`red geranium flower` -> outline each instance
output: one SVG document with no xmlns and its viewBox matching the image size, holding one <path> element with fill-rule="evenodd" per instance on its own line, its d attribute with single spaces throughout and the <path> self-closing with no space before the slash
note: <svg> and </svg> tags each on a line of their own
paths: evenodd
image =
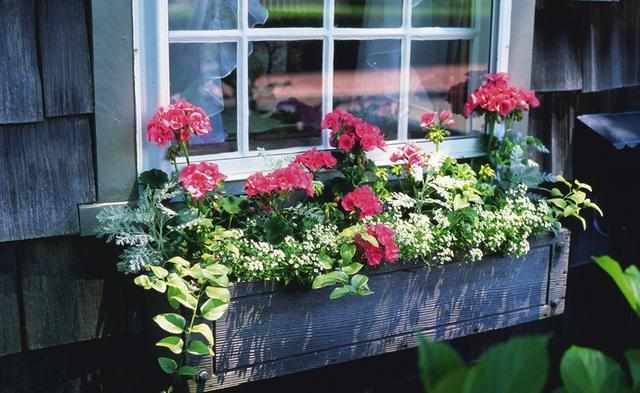
<svg viewBox="0 0 640 393">
<path fill-rule="evenodd" d="M 266 197 L 274 193 L 284 193 L 291 192 L 295 190 L 302 190 L 309 196 L 314 196 L 313 181 L 313 175 L 298 164 L 292 164 L 286 167 L 278 169 L 268 174 L 256 173 L 247 178 L 245 185 L 245 192 L 251 198 L 262 197 Z"/>
<path fill-rule="evenodd" d="M 355 238 L 355 243 L 363 253 L 368 265 L 373 267 L 377 267 L 384 261 L 391 263 L 395 263 L 399 257 L 400 251 L 395 240 L 395 234 L 392 229 L 383 224 L 376 224 L 366 226 L 367 233 L 375 238 L 378 244 L 377 246 L 366 240 L 358 233 Z"/>
<path fill-rule="evenodd" d="M 160 145 L 164 145 L 174 139 L 180 142 L 185 142 L 193 135 L 204 135 L 211 131 L 212 127 L 209 118 L 202 108 L 196 106 L 186 101 L 182 100 L 174 103 L 166 107 L 160 107 L 147 126 L 147 137 L 149 141 Z"/>
<path fill-rule="evenodd" d="M 383 209 L 383 205 L 373 191 L 369 186 L 359 186 L 351 192 L 345 195 L 341 202 L 341 205 L 345 211 L 352 212 L 350 211 L 358 210 L 359 218 L 362 219 L 369 216 L 373 216 L 382 213 Z"/>
<path fill-rule="evenodd" d="M 295 158 L 294 163 L 300 164 L 306 168 L 310 171 L 314 172 L 323 169 L 330 169 L 336 167 L 337 161 L 332 153 L 328 152 L 319 151 L 314 148 L 299 155 Z"/>
<path fill-rule="evenodd" d="M 469 117 L 473 112 L 486 113 L 495 113 L 504 118 L 517 111 L 527 111 L 540 105 L 539 101 L 536 97 L 534 92 L 509 85 L 509 75 L 505 73 L 489 74 L 485 82 L 475 91 L 470 95 L 464 106 L 464 116 Z"/>
</svg>

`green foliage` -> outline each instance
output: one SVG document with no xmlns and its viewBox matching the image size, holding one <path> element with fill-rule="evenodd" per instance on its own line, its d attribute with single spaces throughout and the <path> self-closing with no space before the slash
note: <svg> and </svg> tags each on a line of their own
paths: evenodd
<svg viewBox="0 0 640 393">
<path fill-rule="evenodd" d="M 596 350 L 581 347 L 573 346 L 564 355 L 561 361 L 560 369 L 564 390 L 568 393 L 597 393 L 624 392 L 628 391 L 626 387 L 625 375 L 621 367 L 613 360 Z"/>
<path fill-rule="evenodd" d="M 602 216 L 603 213 L 599 206 L 593 202 L 587 197 L 587 193 L 592 191 L 591 187 L 587 184 L 582 183 L 576 179 L 572 184 L 561 176 L 556 176 L 557 186 L 547 190 L 550 196 L 547 200 L 555 219 L 560 219 L 573 217 L 580 222 L 584 230 L 586 230 L 587 224 L 585 220 L 581 215 L 581 211 L 585 208 L 589 208 L 594 210 Z M 564 193 L 561 188 L 567 188 Z"/>
<path fill-rule="evenodd" d="M 529 338 L 516 338 L 495 346 L 484 354 L 471 366 L 465 365 L 458 355 L 447 343 L 430 343 L 423 339 L 419 339 L 419 360 L 418 364 L 425 392 L 473 393 L 500 392 L 536 393 L 542 392 L 545 386 L 548 372 L 547 337 L 531 337 Z M 573 346 L 563 355 L 560 366 L 562 386 L 555 390 L 556 393 L 640 393 L 640 350 L 628 350 L 625 355 L 632 383 L 630 387 L 624 370 L 617 362 L 599 351 L 583 347 Z M 594 258 L 600 267 L 610 275 L 640 318 L 637 307 L 640 302 L 640 274 L 636 267 L 632 266 L 623 271 L 618 262 L 608 257 Z"/>
<path fill-rule="evenodd" d="M 599 266 L 611 277 L 620 290 L 632 309 L 639 318 L 640 316 L 640 271 L 636 266 L 632 265 L 623 271 L 619 263 L 610 257 L 606 256 L 602 256 L 593 258 Z"/>
<path fill-rule="evenodd" d="M 488 392 L 497 393 L 540 393 L 545 386 L 548 370 L 548 337 L 521 337 L 493 347 L 483 354 L 478 361 L 470 365 L 466 365 L 460 357 L 447 343 L 431 343 L 423 339 L 420 340 L 419 355 L 419 368 L 422 381 L 427 393 L 439 392 L 456 393 L 484 393 Z"/>
</svg>

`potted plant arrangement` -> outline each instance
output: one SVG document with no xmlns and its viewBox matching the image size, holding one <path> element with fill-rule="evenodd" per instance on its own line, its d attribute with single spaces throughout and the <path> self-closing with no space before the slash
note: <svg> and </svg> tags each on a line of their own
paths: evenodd
<svg viewBox="0 0 640 393">
<path fill-rule="evenodd" d="M 366 153 L 386 147 L 380 129 L 344 111 L 328 113 L 321 127 L 330 130 L 332 151 L 308 150 L 283 167 L 247 177 L 243 196 L 224 193 L 224 176 L 214 162 L 191 163 L 188 152 L 189 137 L 212 130 L 205 112 L 182 100 L 159 110 L 147 127 L 149 141 L 168 146 L 168 158 L 176 165 L 173 175 L 154 169 L 140 174 L 139 200 L 135 206 L 109 209 L 100 214 L 101 234 L 124 248 L 118 269 L 134 276 L 136 285 L 162 294 L 174 311 L 157 315 L 153 320 L 168 335 L 155 344 L 167 353 L 157 360 L 165 373 L 182 376 L 202 389 L 211 390 L 414 346 L 416 333 L 446 339 L 550 316 L 563 311 L 569 234 L 560 227 L 560 220 L 573 216 L 580 221 L 582 208 L 600 209 L 588 199 L 589 185 L 546 175 L 528 158 L 531 149 L 545 150 L 537 139 L 513 133 L 509 127 L 538 102 L 533 93 L 510 85 L 506 74 L 489 75 L 485 83 L 469 97 L 464 114 L 484 116 L 487 127 L 487 158 L 463 163 L 443 154 L 438 147 L 449 131 L 451 112 L 426 113 L 421 121 L 428 140 L 436 145 L 435 153 L 427 154 L 411 143 L 392 153 L 392 166 L 378 168 Z M 180 169 L 175 160 L 182 153 L 188 163 Z M 498 137 L 495 124 L 505 124 L 504 134 Z"/>
</svg>

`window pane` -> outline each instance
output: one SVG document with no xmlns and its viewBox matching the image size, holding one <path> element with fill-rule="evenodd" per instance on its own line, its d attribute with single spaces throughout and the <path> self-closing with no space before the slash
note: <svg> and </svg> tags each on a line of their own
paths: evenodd
<svg viewBox="0 0 640 393">
<path fill-rule="evenodd" d="M 236 29 L 238 25 L 237 19 L 238 11 L 238 0 L 168 0 L 169 20 L 169 30 L 209 30 Z"/>
<path fill-rule="evenodd" d="M 170 83 L 172 100 L 185 99 L 204 108 L 210 117 L 213 129 L 209 134 L 191 139 L 193 154 L 204 154 L 237 151 L 237 133 L 236 62 L 236 43 L 213 43 L 209 44 L 191 43 L 172 43 L 170 47 Z"/>
<path fill-rule="evenodd" d="M 335 25 L 339 27 L 355 27 L 368 28 L 391 27 L 400 27 L 402 24 L 402 17 L 403 9 L 402 0 L 336 0 L 335 11 Z"/>
<path fill-rule="evenodd" d="M 321 144 L 321 131 L 320 126 L 322 111 L 322 41 L 274 41 L 253 43 L 253 51 L 249 59 L 249 83 L 250 111 L 249 116 L 250 148 L 254 150 L 259 148 L 275 149 L 299 146 L 317 146 Z"/>
<path fill-rule="evenodd" d="M 370 41 L 335 41 L 334 108 L 348 111 L 380 127 L 387 140 L 397 139 L 400 79 L 401 47 L 401 40 L 372 40 Z"/>
<path fill-rule="evenodd" d="M 411 61 L 411 78 L 409 110 L 409 139 L 421 139 L 425 137 L 424 131 L 420 127 L 420 117 L 424 112 L 433 111 L 451 110 L 455 115 L 455 125 L 451 127 L 453 136 L 467 133 L 467 124 L 462 115 L 464 103 L 469 92 L 478 87 L 484 76 L 488 71 L 488 41 L 484 48 L 478 43 L 479 48 L 474 48 L 472 41 L 459 40 L 457 41 L 416 41 L 412 42 Z M 483 125 L 473 123 L 473 130 L 480 130 Z"/>
<path fill-rule="evenodd" d="M 274 28 L 277 27 L 323 27 L 323 20 L 324 0 L 260 0 L 263 8 L 267 10 L 267 17 L 265 22 L 260 27 Z"/>
<path fill-rule="evenodd" d="M 474 21 L 491 17 L 492 4 L 492 0 L 414 0 L 413 4 L 412 19 L 412 24 L 416 27 L 474 27 Z"/>
</svg>

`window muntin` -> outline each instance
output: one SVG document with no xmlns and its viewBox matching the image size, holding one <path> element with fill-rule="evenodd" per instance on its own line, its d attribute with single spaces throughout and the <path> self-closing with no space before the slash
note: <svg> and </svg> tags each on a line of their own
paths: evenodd
<svg viewBox="0 0 640 393">
<path fill-rule="evenodd" d="M 223 110 L 211 117 L 215 126 L 223 123 L 222 130 L 205 140 L 195 142 L 191 149 L 195 160 L 214 160 L 233 178 L 240 178 L 253 171 L 265 168 L 263 156 L 284 157 L 305 150 L 310 146 L 329 147 L 326 130 L 316 139 L 308 133 L 319 126 L 319 118 L 336 107 L 363 110 L 360 115 L 381 126 L 391 144 L 416 139 L 429 151 L 432 147 L 424 142 L 417 122 L 422 111 L 451 109 L 459 113 L 465 92 L 476 87 L 496 52 L 495 11 L 498 5 L 489 0 L 406 0 L 400 7 L 399 0 L 320 0 L 223 0 L 236 14 L 225 23 L 210 20 L 193 10 L 221 2 L 219 0 L 140 0 L 142 4 L 144 42 L 140 45 L 147 54 L 139 59 L 140 69 L 146 76 L 138 91 L 142 98 L 141 120 L 147 120 L 158 106 L 178 96 L 200 103 L 184 89 L 185 81 L 190 73 L 196 80 L 217 67 L 206 64 L 213 51 L 229 53 L 224 59 L 232 59 L 233 46 L 235 51 L 236 68 L 221 79 L 219 84 L 209 82 L 210 91 L 222 92 Z M 455 136 L 445 143 L 445 149 L 457 156 L 480 154 L 479 142 L 467 138 L 456 140 L 482 128 L 482 124 L 456 116 Z M 175 59 L 180 46 L 209 48 L 190 51 L 197 65 L 187 66 L 179 78 Z M 163 165 L 162 157 L 141 139 L 141 168 Z M 286 111 L 278 114 L 289 127 L 268 129 L 269 122 L 254 108 L 271 109 L 279 107 Z M 307 60 L 306 51 L 309 58 L 322 59 L 316 63 L 296 64 L 286 60 L 265 69 L 261 56 L 300 57 Z M 277 103 L 288 95 L 315 111 L 297 119 L 290 116 L 299 109 L 289 102 Z M 200 21 L 187 30 L 169 30 L 187 25 L 185 16 L 200 15 Z M 380 9 L 387 10 L 393 4 L 397 11 L 380 20 Z M 389 154 L 377 153 L 373 157 L 384 162 Z M 379 91 L 365 85 L 375 79 Z M 429 22 L 425 18 L 429 8 L 435 10 Z M 322 18 L 321 28 L 316 26 L 313 18 Z M 348 87 L 341 82 L 350 80 L 359 81 Z M 304 10 L 313 10 L 304 18 L 298 18 Z M 427 80 L 438 80 L 433 88 L 426 84 Z M 401 15 L 400 25 L 393 21 L 397 13 Z M 263 64 L 263 70 L 251 70 L 257 65 Z M 433 51 L 436 55 L 430 57 L 424 48 Z M 299 80 L 312 80 L 311 87 Z M 503 54 L 509 46 L 502 42 Z M 261 128 L 256 128 L 256 120 L 261 120 Z M 182 22 L 176 21 L 176 15 L 182 15 Z M 269 20 L 270 13 L 280 18 Z M 446 100 L 458 96 L 458 102 Z M 154 50 L 158 61 L 152 62 Z M 344 9 L 356 10 L 345 14 Z"/>
</svg>

